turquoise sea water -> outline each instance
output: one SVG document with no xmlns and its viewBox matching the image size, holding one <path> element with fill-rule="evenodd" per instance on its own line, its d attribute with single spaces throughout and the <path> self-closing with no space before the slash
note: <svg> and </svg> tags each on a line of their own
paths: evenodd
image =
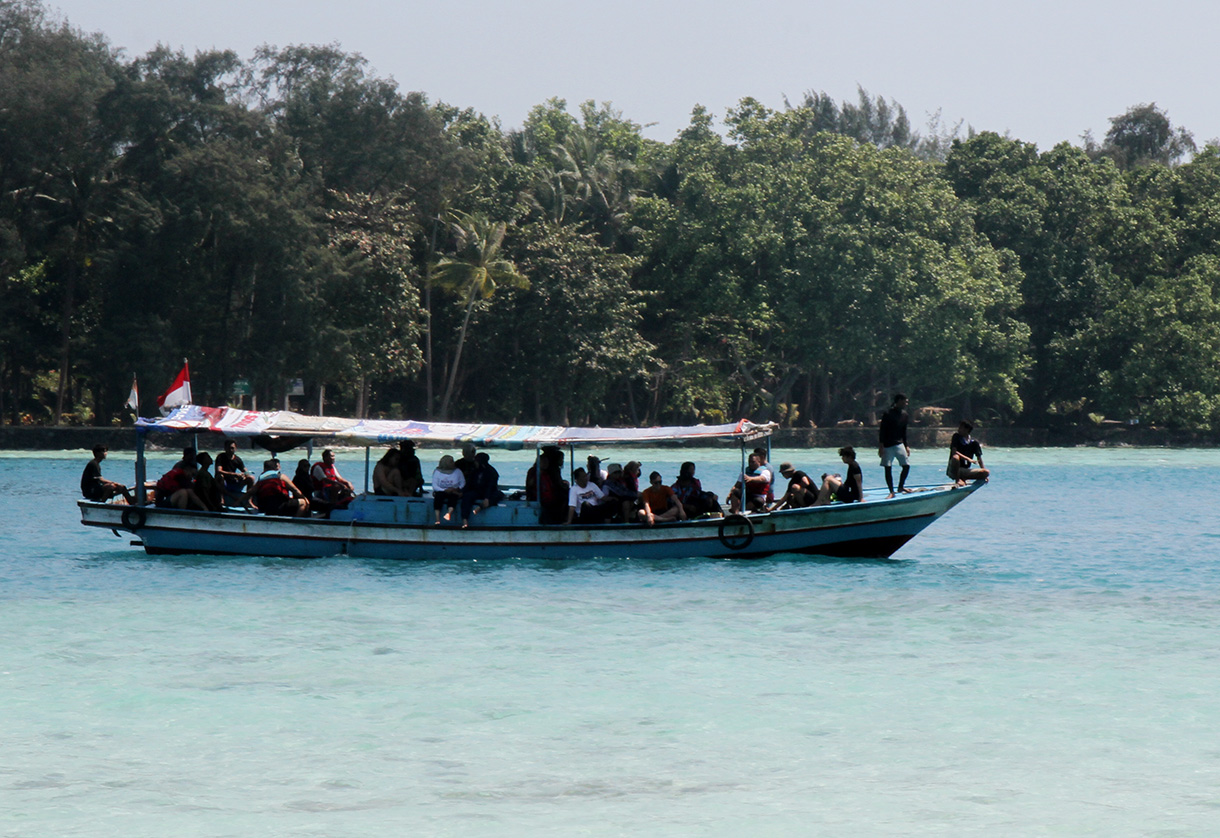
<svg viewBox="0 0 1220 838">
<path fill-rule="evenodd" d="M 150 557 L 107 532 L 81 528 L 74 498 L 85 456 L 0 454 L 0 835 L 10 836 L 1098 835 L 1215 835 L 1220 833 L 1220 516 L 1216 480 L 1220 451 L 1076 450 L 987 451 L 995 479 L 887 562 L 805 561 L 402 563 Z M 707 486 L 723 492 L 738 459 L 734 453 L 653 451 L 640 458 L 671 477 L 679 459 L 696 458 Z M 831 451 L 779 451 L 774 455 L 817 474 L 838 462 Z M 915 481 L 939 481 L 943 454 L 916 451 Z M 519 477 L 522 455 L 496 456 L 506 478 Z M 106 475 L 129 479 L 131 462 L 116 453 Z M 339 459 L 349 477 L 363 473 L 363 454 Z M 866 485 L 882 482 L 875 458 L 866 457 Z"/>
</svg>

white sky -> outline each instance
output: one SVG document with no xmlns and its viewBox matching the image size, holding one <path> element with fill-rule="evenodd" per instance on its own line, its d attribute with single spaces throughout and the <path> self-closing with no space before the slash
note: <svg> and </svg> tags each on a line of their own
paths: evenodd
<svg viewBox="0 0 1220 838">
<path fill-rule="evenodd" d="M 572 111 L 581 100 L 609 101 L 656 139 L 670 141 L 688 122 L 691 109 L 700 103 L 718 116 L 746 95 L 776 108 L 812 89 L 855 102 L 857 84 L 903 105 L 918 131 L 939 108 L 948 127 L 961 120 L 979 130 L 994 130 L 1048 149 L 1062 140 L 1076 143 L 1087 128 L 1102 139 L 1112 117 L 1138 103 L 1155 102 L 1202 144 L 1220 136 L 1220 111 L 1213 96 L 1220 63 L 1220 3 L 1215 0 L 1120 0 L 1077 2 L 1070 0 L 804 0 L 605 0 L 597 4 L 581 0 L 398 0 L 45 0 L 81 29 L 101 32 L 133 58 L 160 43 L 188 51 L 222 47 L 248 59 L 259 44 L 334 43 L 366 57 L 377 75 L 394 77 L 401 89 L 500 118 L 504 128 L 518 127 L 531 107 L 552 97 L 566 98 Z"/>
</svg>

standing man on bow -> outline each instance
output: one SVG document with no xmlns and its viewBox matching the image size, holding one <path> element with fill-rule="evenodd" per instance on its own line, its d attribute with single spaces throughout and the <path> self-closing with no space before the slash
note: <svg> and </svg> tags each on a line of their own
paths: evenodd
<svg viewBox="0 0 1220 838">
<path fill-rule="evenodd" d="M 891 406 L 881 417 L 879 433 L 879 453 L 889 491 L 888 499 L 896 496 L 891 467 L 896 459 L 901 467 L 897 492 L 906 493 L 910 491 L 904 487 L 910 468 L 909 463 L 910 451 L 907 439 L 907 428 L 909 419 L 906 409 L 909 400 L 903 393 L 896 393 L 893 398 Z"/>
</svg>

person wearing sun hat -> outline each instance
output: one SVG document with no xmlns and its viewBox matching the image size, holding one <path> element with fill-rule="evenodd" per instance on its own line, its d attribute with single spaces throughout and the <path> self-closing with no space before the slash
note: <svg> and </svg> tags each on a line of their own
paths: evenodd
<svg viewBox="0 0 1220 838">
<path fill-rule="evenodd" d="M 434 517 L 434 525 L 440 525 L 442 516 L 442 509 L 447 508 L 443 517 L 448 521 L 461 500 L 465 483 L 464 474 L 456 467 L 453 456 L 447 454 L 441 457 L 437 467 L 432 474 Z"/>
</svg>

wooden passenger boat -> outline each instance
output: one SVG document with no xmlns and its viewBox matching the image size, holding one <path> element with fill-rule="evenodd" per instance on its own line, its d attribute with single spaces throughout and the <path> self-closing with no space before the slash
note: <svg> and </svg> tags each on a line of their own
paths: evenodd
<svg viewBox="0 0 1220 838">
<path fill-rule="evenodd" d="M 640 559 L 753 558 L 782 554 L 883 558 L 893 555 L 901 546 L 978 488 L 979 484 L 958 488 L 950 485 L 925 486 L 888 500 L 886 490 L 865 490 L 864 502 L 667 523 L 648 528 L 637 524 L 541 526 L 538 503 L 511 499 L 480 513 L 470 527 L 432 526 L 432 497 L 403 498 L 361 493 L 345 509 L 332 511 L 329 518 L 286 518 L 239 511 L 209 512 L 79 501 L 83 524 L 133 534 L 149 554 L 198 554 L 308 558 L 343 556 L 376 559 L 445 559 L 484 560 L 514 558 L 636 558 Z M 259 412 L 187 405 L 158 420 L 140 419 L 137 425 L 136 486 L 145 484 L 144 446 L 148 433 L 221 434 L 232 437 L 253 437 L 281 452 L 294 441 L 320 440 L 332 444 L 386 445 L 409 439 L 419 444 L 459 445 L 469 442 L 479 447 L 517 450 L 556 446 L 567 449 L 667 443 L 735 443 L 742 447 L 768 439 L 775 426 L 742 421 L 725 425 L 624 429 L 411 422 L 306 416 L 286 411 Z"/>
</svg>

